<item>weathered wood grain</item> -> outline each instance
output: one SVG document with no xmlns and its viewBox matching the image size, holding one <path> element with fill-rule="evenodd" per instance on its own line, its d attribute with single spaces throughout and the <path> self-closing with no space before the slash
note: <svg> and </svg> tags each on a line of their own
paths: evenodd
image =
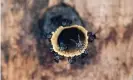
<svg viewBox="0 0 133 80">
<path fill-rule="evenodd" d="M 2 79 L 5 80 L 132 80 L 133 78 L 133 0 L 49 0 L 2 0 L 1 4 L 2 8 L 2 32 L 1 34 L 2 38 L 1 42 L 2 58 Z M 64 2 L 68 4 L 74 8 L 78 12 L 85 24 L 88 30 L 96 32 L 96 31 L 100 31 L 97 34 L 100 40 L 96 40 L 94 44 L 96 45 L 97 55 L 91 59 L 88 63 L 83 66 L 81 64 L 77 64 L 72 66 L 69 65 L 66 60 L 64 60 L 58 64 L 54 63 L 51 55 L 50 55 L 46 45 L 42 40 L 39 45 L 36 37 L 33 33 L 32 29 L 36 29 L 38 19 L 44 13 L 47 8 L 60 3 L 60 2 Z"/>
</svg>

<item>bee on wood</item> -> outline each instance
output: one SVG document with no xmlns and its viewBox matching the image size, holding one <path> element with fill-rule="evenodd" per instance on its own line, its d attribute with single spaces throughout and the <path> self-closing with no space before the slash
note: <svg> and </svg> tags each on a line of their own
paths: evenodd
<svg viewBox="0 0 133 80">
<path fill-rule="evenodd" d="M 96 34 L 97 33 L 88 32 L 88 36 L 89 36 L 88 42 L 93 42 L 96 38 L 97 40 Z"/>
<path fill-rule="evenodd" d="M 64 56 L 59 55 L 55 52 L 53 52 L 54 56 L 54 61 L 57 63 L 59 63 L 59 60 L 63 60 L 64 58 Z"/>
<path fill-rule="evenodd" d="M 68 60 L 69 63 L 72 64 L 76 62 L 76 56 L 72 57 L 69 57 Z"/>
<path fill-rule="evenodd" d="M 83 52 L 80 56 L 81 58 L 85 58 L 88 54 L 88 51 L 86 50 L 85 49 L 84 54 Z"/>
<path fill-rule="evenodd" d="M 59 55 L 55 55 L 57 56 L 54 56 L 54 61 L 57 63 L 59 63 L 60 58 Z"/>
<path fill-rule="evenodd" d="M 52 33 L 47 33 L 43 32 L 43 38 L 46 39 L 50 39 L 52 37 Z"/>
<path fill-rule="evenodd" d="M 70 18 L 65 18 L 61 15 L 57 15 L 59 16 L 56 16 L 52 18 L 51 17 L 51 21 L 54 25 L 59 26 L 70 26 L 72 24 L 72 20 L 68 19 Z"/>
</svg>

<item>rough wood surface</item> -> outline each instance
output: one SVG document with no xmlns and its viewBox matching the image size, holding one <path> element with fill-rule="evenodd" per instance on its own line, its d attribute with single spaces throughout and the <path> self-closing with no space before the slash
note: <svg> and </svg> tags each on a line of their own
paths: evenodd
<svg viewBox="0 0 133 80">
<path fill-rule="evenodd" d="M 1 42 L 2 58 L 2 80 L 133 80 L 133 0 L 1 0 L 2 12 L 2 32 L 1 34 L 2 38 Z M 96 52 L 96 56 L 89 60 L 83 65 L 79 64 L 73 65 L 68 64 L 66 60 L 61 61 L 59 64 L 54 63 L 50 54 L 45 44 L 38 44 L 36 39 L 31 29 L 36 26 L 39 18 L 47 8 L 60 3 L 63 2 L 70 5 L 78 12 L 88 29 L 90 31 L 90 27 L 93 32 L 99 31 L 97 34 L 100 39 L 95 41 Z"/>
</svg>

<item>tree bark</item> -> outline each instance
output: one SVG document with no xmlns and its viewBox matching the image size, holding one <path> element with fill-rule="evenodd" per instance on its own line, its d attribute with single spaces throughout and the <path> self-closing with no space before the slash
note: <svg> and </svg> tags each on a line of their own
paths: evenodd
<svg viewBox="0 0 133 80">
<path fill-rule="evenodd" d="M 2 8 L 2 12 L 1 15 L 2 19 L 1 36 L 2 37 L 1 42 L 2 58 L 1 56 L 2 64 L 2 79 L 5 80 L 132 80 L 133 78 L 133 0 L 52 0 L 6 0 L 2 0 L 1 4 Z M 57 64 L 53 62 L 53 57 L 49 51 L 46 43 L 41 40 L 38 42 L 39 38 L 37 34 L 34 34 L 34 31 L 38 31 L 36 29 L 37 23 L 42 14 L 50 7 L 59 4 L 60 2 L 64 2 L 72 7 L 77 11 L 84 23 L 88 31 L 97 32 L 96 34 L 99 39 L 95 40 L 93 47 L 89 49 L 90 53 L 97 54 L 90 59 L 86 59 L 71 66 L 66 59 Z M 80 64 L 84 61 L 84 65 Z M 93 52 L 94 47 L 95 49 Z"/>
</svg>

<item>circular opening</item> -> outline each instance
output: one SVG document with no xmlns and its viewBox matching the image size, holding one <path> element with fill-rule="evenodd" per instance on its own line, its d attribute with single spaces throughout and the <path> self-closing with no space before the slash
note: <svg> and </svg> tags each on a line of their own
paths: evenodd
<svg viewBox="0 0 133 80">
<path fill-rule="evenodd" d="M 61 51 L 62 50 L 66 52 L 68 52 L 78 50 L 82 50 L 84 48 L 85 36 L 83 32 L 77 28 L 75 27 L 71 27 L 73 28 L 67 28 L 63 30 L 62 31 L 59 35 L 57 40 L 59 41 L 57 43 Z"/>
<path fill-rule="evenodd" d="M 88 38 L 87 34 L 88 32 L 84 27 L 76 25 L 71 25 L 73 26 L 67 26 L 65 27 L 61 26 L 58 28 L 57 29 L 55 32 L 52 32 L 51 43 L 53 47 L 53 49 L 57 54 L 67 57 L 71 57 L 79 55 L 83 53 L 88 46 Z"/>
</svg>

